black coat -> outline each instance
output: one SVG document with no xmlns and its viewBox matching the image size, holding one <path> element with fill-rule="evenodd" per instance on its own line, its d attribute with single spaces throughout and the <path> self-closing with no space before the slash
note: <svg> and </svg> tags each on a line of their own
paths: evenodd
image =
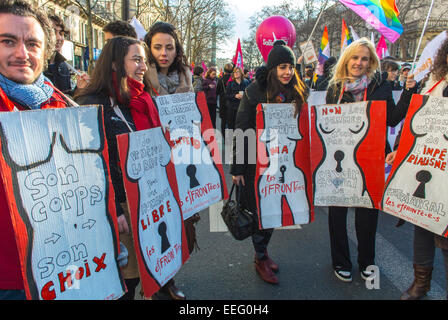
<svg viewBox="0 0 448 320">
<path fill-rule="evenodd" d="M 248 87 L 249 83 L 249 80 L 243 79 L 241 83 L 239 84 L 235 81 L 233 81 L 229 82 L 226 89 L 227 107 L 228 108 L 232 108 L 233 110 L 237 110 L 239 106 L 240 102 L 240 100 L 234 97 L 239 91 L 243 91 Z"/>
<path fill-rule="evenodd" d="M 53 64 L 48 63 L 48 68 L 44 72 L 44 74 L 55 86 L 57 88 L 64 93 L 69 95 L 73 95 L 73 91 L 71 85 L 71 72 L 65 60 L 67 60 L 58 52 L 55 53 L 55 59 Z"/>
<path fill-rule="evenodd" d="M 126 202 L 126 195 L 122 178 L 122 174 L 119 162 L 119 155 L 116 137 L 117 135 L 130 132 L 127 126 L 115 112 L 111 105 L 109 97 L 103 94 L 99 95 L 91 94 L 76 98 L 76 102 L 82 105 L 103 105 L 104 109 L 104 126 L 106 138 L 108 146 L 109 161 L 110 175 L 115 194 L 115 199 L 117 214 L 118 217 L 124 213 L 120 203 Z M 119 107 L 122 113 L 132 130 L 137 131 L 129 108 L 119 105 Z"/>
<path fill-rule="evenodd" d="M 222 77 L 218 79 L 217 83 L 216 92 L 217 97 L 219 101 L 219 110 L 220 116 L 221 118 L 225 118 L 226 112 L 226 107 L 227 103 L 226 98 L 226 90 L 228 82 L 231 76 L 231 74 L 229 73 L 225 73 Z"/>
</svg>

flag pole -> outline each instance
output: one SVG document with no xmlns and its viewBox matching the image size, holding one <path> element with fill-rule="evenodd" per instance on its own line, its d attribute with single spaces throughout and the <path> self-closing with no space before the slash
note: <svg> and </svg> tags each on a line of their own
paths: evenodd
<svg viewBox="0 0 448 320">
<path fill-rule="evenodd" d="M 327 5 L 329 0 L 326 0 L 326 2 L 324 4 L 314 26 L 310 35 L 306 43 L 305 47 L 306 49 L 310 41 L 312 36 L 314 33 L 317 26 L 324 11 Z M 301 68 L 302 77 L 303 79 L 304 72 L 304 68 Z"/>
<path fill-rule="evenodd" d="M 411 69 L 413 73 L 414 69 L 418 53 L 422 40 L 423 37 L 431 14 L 434 3 L 434 0 L 432 0 L 426 20 L 424 25 L 423 28 L 419 41 L 416 52 L 415 53 L 413 62 L 411 68 Z"/>
</svg>

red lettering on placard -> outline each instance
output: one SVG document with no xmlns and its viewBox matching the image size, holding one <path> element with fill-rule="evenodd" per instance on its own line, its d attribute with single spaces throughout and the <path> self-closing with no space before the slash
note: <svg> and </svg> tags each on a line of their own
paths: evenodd
<svg viewBox="0 0 448 320">
<path fill-rule="evenodd" d="M 93 259 L 93 263 L 94 261 L 97 265 L 95 272 L 99 272 L 102 269 L 106 269 L 106 264 L 104 264 L 104 260 L 105 260 L 106 253 L 102 253 L 104 254 L 100 257 L 102 258 L 94 257 Z"/>
<path fill-rule="evenodd" d="M 54 288 L 53 289 L 54 284 L 53 281 L 50 281 L 44 285 L 41 290 L 41 295 L 42 299 L 47 300 L 53 300 L 56 298 L 56 294 Z"/>
</svg>

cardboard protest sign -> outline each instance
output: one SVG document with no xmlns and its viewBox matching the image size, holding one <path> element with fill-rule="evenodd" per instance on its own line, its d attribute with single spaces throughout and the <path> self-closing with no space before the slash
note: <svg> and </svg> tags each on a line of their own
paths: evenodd
<svg viewBox="0 0 448 320">
<path fill-rule="evenodd" d="M 319 61 L 318 60 L 318 56 L 317 58 L 316 52 L 313 45 L 311 41 L 309 42 L 304 42 L 300 44 L 300 48 L 302 52 L 302 54 L 304 58 L 304 62 L 307 64 L 308 64 Z"/>
<path fill-rule="evenodd" d="M 314 208 L 312 204 L 312 195 L 309 153 L 308 114 L 306 104 L 303 108 L 299 119 L 294 116 L 294 104 L 260 104 L 257 108 L 256 124 L 257 128 L 257 167 L 255 181 L 255 190 L 260 229 L 274 228 L 278 227 L 311 223 L 314 218 Z"/>
<path fill-rule="evenodd" d="M 423 50 L 419 58 L 419 60 L 416 64 L 414 69 L 409 72 L 414 75 L 414 80 L 418 82 L 424 79 L 426 75 L 430 72 L 433 66 L 435 58 L 439 49 L 445 40 L 448 36 L 447 31 L 443 31 L 433 39 L 429 42 L 428 42 L 426 46 Z"/>
<path fill-rule="evenodd" d="M 186 219 L 198 212 L 221 200 L 228 198 L 228 194 L 220 154 L 212 126 L 204 93 L 200 92 L 196 95 L 190 92 L 155 97 L 155 102 L 159 112 L 161 122 L 164 130 L 169 132 L 169 141 L 172 151 L 172 160 L 175 164 L 177 181 L 181 182 L 178 187 L 183 218 Z"/>
<path fill-rule="evenodd" d="M 388 179 L 382 200 L 382 210 L 442 236 L 448 237 L 448 205 L 446 185 L 448 136 L 448 99 L 429 96 L 413 95 L 403 128 L 399 145 L 392 169 Z"/>
<path fill-rule="evenodd" d="M 333 206 L 378 208 L 384 185 L 384 174 L 386 127 L 386 101 L 372 101 L 344 104 L 316 106 L 312 108 L 311 149 L 311 166 L 313 177 L 313 188 L 314 206 Z"/>
<path fill-rule="evenodd" d="M 116 299 L 124 294 L 125 288 L 116 260 L 119 248 L 114 195 L 109 175 L 107 145 L 103 129 L 102 107 L 81 107 L 83 108 L 49 109 L 37 111 L 0 113 L 0 138 L 1 150 L 0 159 L 1 171 L 18 247 L 27 298 L 51 300 L 56 299 L 72 300 L 81 299 Z"/>
<path fill-rule="evenodd" d="M 143 290 L 146 297 L 150 297 L 172 278 L 180 269 L 189 256 L 178 192 L 174 167 L 171 161 L 171 152 L 170 147 L 160 127 L 151 129 L 135 132 L 118 136 L 118 144 L 120 156 L 120 161 L 130 214 L 135 248 Z"/>
</svg>

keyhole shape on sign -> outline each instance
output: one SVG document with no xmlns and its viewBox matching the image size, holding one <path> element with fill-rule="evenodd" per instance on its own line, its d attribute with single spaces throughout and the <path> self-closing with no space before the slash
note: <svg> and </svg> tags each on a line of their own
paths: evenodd
<svg viewBox="0 0 448 320">
<path fill-rule="evenodd" d="M 200 185 L 200 184 L 196 177 L 196 173 L 197 169 L 195 165 L 188 165 L 186 169 L 186 172 L 190 179 L 190 189 L 194 188 Z"/>
<path fill-rule="evenodd" d="M 162 254 L 171 247 L 170 243 L 168 239 L 167 232 L 167 226 L 165 222 L 161 222 L 158 228 L 158 232 L 161 237 L 161 254 Z"/>
<path fill-rule="evenodd" d="M 420 183 L 412 196 L 424 199 L 426 198 L 425 191 L 425 185 L 431 180 L 432 176 L 430 172 L 426 170 L 420 170 L 416 175 L 416 180 Z"/>
<path fill-rule="evenodd" d="M 339 150 L 337 151 L 336 151 L 334 155 L 334 159 L 337 161 L 336 172 L 338 172 L 339 173 L 343 171 L 341 163 L 345 156 L 344 152 Z"/>
<path fill-rule="evenodd" d="M 285 175 L 286 167 L 287 166 L 283 165 L 280 167 L 280 171 L 282 175 L 279 179 L 280 184 L 281 183 L 284 183 L 285 181 Z"/>
</svg>

